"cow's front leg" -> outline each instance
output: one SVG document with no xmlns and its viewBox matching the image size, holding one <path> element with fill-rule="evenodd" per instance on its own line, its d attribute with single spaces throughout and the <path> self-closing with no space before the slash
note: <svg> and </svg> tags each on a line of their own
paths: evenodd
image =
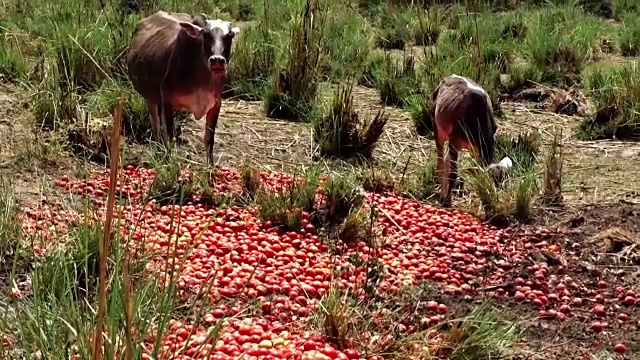
<svg viewBox="0 0 640 360">
<path fill-rule="evenodd" d="M 208 164 L 213 164 L 212 151 L 214 144 L 215 133 L 219 115 L 221 104 L 221 102 L 217 102 L 217 103 L 206 115 L 206 122 L 205 127 L 204 142 L 206 149 L 206 159 Z"/>
</svg>

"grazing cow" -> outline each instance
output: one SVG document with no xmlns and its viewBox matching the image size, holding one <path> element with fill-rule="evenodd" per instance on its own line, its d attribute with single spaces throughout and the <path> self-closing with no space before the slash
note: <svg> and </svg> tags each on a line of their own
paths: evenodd
<svg viewBox="0 0 640 360">
<path fill-rule="evenodd" d="M 134 31 L 132 43 L 127 56 L 128 71 L 129 77 L 134 87 L 144 98 L 151 117 L 153 135 L 158 141 L 160 137 L 159 118 L 164 112 L 167 135 L 171 141 L 174 135 L 174 110 L 185 109 L 193 113 L 197 120 L 206 115 L 206 124 L 204 138 L 207 155 L 207 161 L 211 161 L 215 134 L 221 103 L 221 96 L 232 47 L 232 40 L 240 30 L 227 21 L 219 20 L 210 20 L 203 14 L 192 15 L 159 11 L 138 22 Z"/>
<path fill-rule="evenodd" d="M 511 160 L 506 158 L 498 164 L 493 164 L 495 151 L 494 136 L 497 129 L 492 108 L 491 100 L 485 90 L 476 83 L 465 77 L 453 74 L 443 79 L 435 89 L 432 96 L 435 104 L 434 130 L 436 139 L 437 157 L 436 168 L 441 187 L 440 202 L 443 206 L 450 206 L 452 188 L 457 178 L 457 161 L 459 151 L 466 149 L 479 158 L 483 166 L 493 173 L 499 172 L 507 169 L 511 166 Z M 448 139 L 448 160 L 444 160 L 444 146 Z"/>
</svg>

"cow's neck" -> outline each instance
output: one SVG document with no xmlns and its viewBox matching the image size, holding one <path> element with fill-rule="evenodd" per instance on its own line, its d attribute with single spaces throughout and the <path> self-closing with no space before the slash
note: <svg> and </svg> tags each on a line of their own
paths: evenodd
<svg viewBox="0 0 640 360">
<path fill-rule="evenodd" d="M 208 82 L 208 86 L 209 90 L 216 93 L 220 93 L 222 92 L 225 79 L 224 76 L 217 77 L 209 71 L 207 71 Z"/>
</svg>

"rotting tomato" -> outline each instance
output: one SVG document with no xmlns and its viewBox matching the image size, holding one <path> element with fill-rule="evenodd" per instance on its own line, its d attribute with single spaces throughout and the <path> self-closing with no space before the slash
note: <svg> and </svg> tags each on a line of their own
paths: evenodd
<svg viewBox="0 0 640 360">
<path fill-rule="evenodd" d="M 252 299 L 260 304 L 255 309 L 264 313 L 245 324 L 229 319 L 222 332 L 223 344 L 212 344 L 213 358 L 240 354 L 250 346 L 271 341 L 273 346 L 248 355 L 260 358 L 278 358 L 290 352 L 290 357 L 328 358 L 326 342 L 321 339 L 308 340 L 292 330 L 289 350 L 278 338 L 280 332 L 308 319 L 318 306 L 319 301 L 334 285 L 343 290 L 359 290 L 355 296 L 365 296 L 359 287 L 368 279 L 364 267 L 349 266 L 348 271 L 332 272 L 335 267 L 348 265 L 355 254 L 363 261 L 378 259 L 385 270 L 383 280 L 376 288 L 377 294 L 398 293 L 404 285 L 426 281 L 442 283 L 444 296 L 469 296 L 475 294 L 480 283 L 482 287 L 500 285 L 493 295 L 524 302 L 546 316 L 562 321 L 575 307 L 595 303 L 593 313 L 601 324 L 606 324 L 608 306 L 612 315 L 619 312 L 621 304 L 632 306 L 638 303 L 635 292 L 605 281 L 603 274 L 597 275 L 599 280 L 587 283 L 578 277 L 572 278 L 565 273 L 569 267 L 551 266 L 544 262 L 534 263 L 524 272 L 515 273 L 528 259 L 529 252 L 547 250 L 563 256 L 563 248 L 552 241 L 550 231 L 541 229 L 519 237 L 510 229 L 500 230 L 462 212 L 447 210 L 390 195 L 366 194 L 366 205 L 375 204 L 381 214 L 374 224 L 374 231 L 385 234 L 385 246 L 370 249 L 365 243 L 339 245 L 342 253 L 334 257 L 328 255 L 328 246 L 319 239 L 309 213 L 302 213 L 302 230 L 282 233 L 273 224 L 259 219 L 255 208 L 233 206 L 215 209 L 194 197 L 181 208 L 169 205 L 141 204 L 155 176 L 155 170 L 126 166 L 118 180 L 116 191 L 130 200 L 119 211 L 124 221 L 123 234 L 132 229 L 133 246 L 156 254 L 146 268 L 161 275 L 168 270 L 176 270 L 179 297 L 189 297 L 204 289 L 210 289 L 213 310 L 202 318 L 209 327 L 224 317 L 227 310 L 230 316 L 241 314 L 239 305 L 229 309 L 219 303 L 226 298 L 238 305 Z M 48 241 L 69 230 L 69 219 L 82 220 L 82 216 L 64 208 L 62 204 L 51 201 L 24 210 L 23 230 L 30 235 L 42 235 L 43 241 L 34 244 L 34 252 L 45 255 Z M 93 202 L 100 217 L 105 217 L 104 205 L 109 183 L 106 171 L 100 171 L 85 181 L 75 181 L 63 175 L 54 183 L 66 191 L 89 198 Z M 241 176 L 234 170 L 222 167 L 214 172 L 211 185 L 216 193 L 238 193 L 241 189 Z M 281 189 L 297 179 L 286 174 L 260 173 L 260 180 L 266 189 Z M 431 300 L 425 305 L 429 312 L 423 322 L 433 324 L 446 319 L 449 308 L 447 304 Z M 187 327 L 181 324 L 172 328 L 164 345 L 169 349 L 177 349 Z M 348 350 L 328 352 L 336 358 L 356 358 L 355 352 Z M 184 268 L 175 265 L 173 250 L 178 257 L 185 256 Z M 163 287 L 169 283 L 164 275 L 159 277 Z M 182 171 L 181 178 L 192 176 L 188 171 Z M 141 219 L 142 226 L 134 226 L 134 219 Z M 625 322 L 623 314 L 618 314 L 618 321 Z M 203 334 L 205 330 L 198 328 L 194 334 Z M 322 191 L 317 191 L 317 199 L 322 199 Z M 607 291 L 613 288 L 614 298 Z"/>
</svg>

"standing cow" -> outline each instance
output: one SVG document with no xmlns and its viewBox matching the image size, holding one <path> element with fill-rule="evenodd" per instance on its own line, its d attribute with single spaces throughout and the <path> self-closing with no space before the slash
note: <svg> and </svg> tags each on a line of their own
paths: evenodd
<svg viewBox="0 0 640 360">
<path fill-rule="evenodd" d="M 512 164 L 510 158 L 505 158 L 498 164 L 493 164 L 495 151 L 494 136 L 497 129 L 492 108 L 491 100 L 485 90 L 476 83 L 465 77 L 453 74 L 443 79 L 435 89 L 432 96 L 435 104 L 434 130 L 436 139 L 437 157 L 436 169 L 441 184 L 440 203 L 444 206 L 450 206 L 452 188 L 457 178 L 457 161 L 459 151 L 466 149 L 479 158 L 483 166 L 493 173 L 505 172 Z M 448 150 L 448 160 L 444 160 L 444 147 L 447 139 L 449 143 Z"/>
<path fill-rule="evenodd" d="M 206 124 L 204 138 L 208 163 L 212 160 L 212 150 L 214 143 L 215 132 L 221 105 L 221 95 L 231 53 L 232 41 L 239 29 L 227 21 L 217 20 L 209 20 L 204 14 L 192 15 L 160 11 L 140 20 L 134 31 L 132 43 L 127 57 L 128 73 L 133 86 L 144 98 L 151 117 L 153 135 L 156 140 L 160 139 L 159 118 L 164 111 L 165 127 L 170 141 L 174 136 L 174 110 L 185 109 L 193 113 L 197 120 L 206 115 Z"/>
</svg>

